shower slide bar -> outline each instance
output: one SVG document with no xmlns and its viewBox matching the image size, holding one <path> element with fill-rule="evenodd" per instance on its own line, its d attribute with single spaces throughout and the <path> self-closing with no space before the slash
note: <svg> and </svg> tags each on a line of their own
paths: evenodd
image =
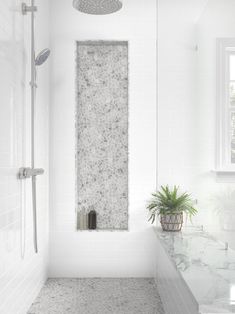
<svg viewBox="0 0 235 314">
<path fill-rule="evenodd" d="M 38 253 L 37 225 L 37 213 L 36 190 L 36 177 L 43 174 L 44 170 L 40 168 L 35 168 L 35 114 L 36 92 L 37 85 L 36 82 L 36 67 L 42 65 L 46 61 L 50 54 L 50 50 L 46 49 L 42 50 L 35 58 L 35 28 L 34 23 L 35 17 L 34 13 L 37 11 L 37 7 L 35 5 L 35 1 L 31 0 L 31 4 L 29 7 L 26 3 L 22 3 L 22 14 L 27 16 L 27 12 L 31 14 L 31 79 L 30 83 L 31 91 L 31 167 L 23 167 L 19 169 L 18 178 L 22 180 L 23 179 L 32 178 L 32 200 L 33 222 L 34 244 L 35 253 Z"/>
</svg>

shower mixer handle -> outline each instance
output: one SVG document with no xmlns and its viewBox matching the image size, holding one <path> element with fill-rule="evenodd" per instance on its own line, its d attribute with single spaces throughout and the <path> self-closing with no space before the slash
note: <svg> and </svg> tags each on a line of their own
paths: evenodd
<svg viewBox="0 0 235 314">
<path fill-rule="evenodd" d="M 26 179 L 32 177 L 36 177 L 38 175 L 42 175 L 44 173 L 44 169 L 40 168 L 31 168 L 27 167 L 29 168 L 20 168 L 19 173 L 19 179 Z"/>
<path fill-rule="evenodd" d="M 37 7 L 35 6 L 29 6 L 25 3 L 22 3 L 22 14 L 25 15 L 29 12 L 33 13 L 31 12 L 35 12 L 37 11 Z"/>
</svg>

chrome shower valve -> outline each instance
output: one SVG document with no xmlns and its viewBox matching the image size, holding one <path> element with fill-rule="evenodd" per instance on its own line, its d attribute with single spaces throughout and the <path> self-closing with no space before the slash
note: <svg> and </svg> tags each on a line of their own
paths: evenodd
<svg viewBox="0 0 235 314">
<path fill-rule="evenodd" d="M 19 171 L 19 179 L 25 179 L 37 176 L 38 175 L 42 175 L 44 173 L 44 169 L 40 168 L 31 168 L 27 167 L 29 168 L 20 168 Z"/>
<path fill-rule="evenodd" d="M 27 6 L 27 5 L 26 3 L 22 3 L 22 14 L 25 15 L 29 12 L 35 12 L 37 11 L 37 7 L 35 6 Z"/>
</svg>

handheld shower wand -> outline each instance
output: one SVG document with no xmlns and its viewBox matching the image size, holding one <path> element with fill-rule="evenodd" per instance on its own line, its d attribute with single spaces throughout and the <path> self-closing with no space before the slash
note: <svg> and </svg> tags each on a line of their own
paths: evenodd
<svg viewBox="0 0 235 314">
<path fill-rule="evenodd" d="M 39 168 L 39 169 L 35 168 L 35 114 L 36 90 L 37 86 L 36 81 L 36 66 L 40 66 L 42 64 L 46 61 L 50 54 L 50 50 L 46 49 L 42 50 L 35 59 L 35 30 L 34 21 L 35 17 L 34 14 L 37 10 L 37 7 L 35 5 L 34 0 L 31 0 L 31 6 L 27 6 L 24 2 L 22 5 L 22 14 L 25 15 L 28 13 L 31 13 L 31 79 L 30 83 L 31 89 L 31 167 L 26 168 L 24 167 L 20 168 L 19 173 L 19 178 L 22 179 L 32 178 L 32 201 L 33 213 L 34 245 L 35 253 L 38 253 L 37 228 L 37 218 L 36 185 L 36 179 L 37 175 L 42 175 L 44 172 L 44 170 Z"/>
</svg>

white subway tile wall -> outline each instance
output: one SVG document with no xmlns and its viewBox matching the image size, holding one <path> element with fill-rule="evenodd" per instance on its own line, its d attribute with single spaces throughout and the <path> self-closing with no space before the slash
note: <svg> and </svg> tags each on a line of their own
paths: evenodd
<svg viewBox="0 0 235 314">
<path fill-rule="evenodd" d="M 155 248 L 151 227 L 147 220 L 146 202 L 152 192 L 156 187 L 156 65 L 157 58 L 156 43 L 156 0 L 127 0 L 120 12 L 105 16 L 93 16 L 80 13 L 72 7 L 70 1 L 58 0 L 51 0 L 52 21 L 51 26 L 51 42 L 53 54 L 52 62 L 51 85 L 52 100 L 50 108 L 50 167 L 50 261 L 49 276 L 54 277 L 118 277 L 152 277 L 154 266 L 153 260 Z M 129 49 L 129 183 L 129 232 L 76 232 L 75 171 L 75 115 L 76 96 L 75 92 L 76 58 L 75 52 L 76 42 L 84 40 L 115 40 L 128 41 Z"/>
<path fill-rule="evenodd" d="M 48 87 L 48 64 L 44 69 L 40 69 L 39 78 L 38 98 L 36 112 L 37 119 L 36 126 L 36 166 L 44 167 L 46 174 L 38 179 L 38 187 L 37 191 L 38 201 L 39 241 L 39 254 L 35 255 L 33 247 L 31 192 L 31 181 L 20 181 L 17 177 L 18 169 L 23 166 L 30 166 L 30 94 L 29 90 L 30 70 L 30 16 L 22 16 L 21 11 L 21 0 L 1 0 L 0 5 L 0 138 L 0 314 L 24 314 L 27 310 L 47 277 L 48 225 L 48 135 L 48 102 L 49 98 Z M 36 43 L 39 48 L 48 45 L 47 25 L 48 17 L 48 4 L 46 0 L 37 0 L 39 8 L 36 27 Z"/>
</svg>

